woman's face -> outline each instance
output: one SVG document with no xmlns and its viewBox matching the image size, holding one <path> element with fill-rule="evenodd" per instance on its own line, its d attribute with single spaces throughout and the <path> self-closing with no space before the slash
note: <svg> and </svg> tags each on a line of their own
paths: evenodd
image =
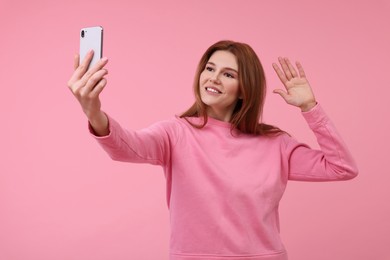
<svg viewBox="0 0 390 260">
<path fill-rule="evenodd" d="M 201 74 L 199 82 L 200 94 L 202 102 L 207 105 L 207 114 L 211 117 L 223 121 L 229 122 L 235 106 L 240 95 L 238 75 L 238 66 L 235 55 L 227 51 L 217 51 L 213 53 Z"/>
</svg>

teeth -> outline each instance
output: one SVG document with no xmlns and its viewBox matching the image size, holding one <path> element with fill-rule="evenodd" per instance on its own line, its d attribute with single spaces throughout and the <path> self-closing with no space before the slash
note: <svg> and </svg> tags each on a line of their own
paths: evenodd
<svg viewBox="0 0 390 260">
<path fill-rule="evenodd" d="M 220 93 L 216 90 L 211 88 L 206 88 L 206 90 L 214 93 Z"/>
</svg>

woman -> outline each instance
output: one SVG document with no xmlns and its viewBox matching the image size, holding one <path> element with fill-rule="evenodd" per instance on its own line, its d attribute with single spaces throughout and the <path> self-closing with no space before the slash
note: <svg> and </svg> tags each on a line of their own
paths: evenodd
<svg viewBox="0 0 390 260">
<path fill-rule="evenodd" d="M 211 46 L 201 58 L 195 77 L 194 88 L 196 100 L 192 107 L 179 117 L 157 123 L 145 129 L 137 131 L 126 130 L 100 109 L 99 95 L 106 84 L 105 80 L 107 59 L 103 59 L 88 71 L 85 71 L 94 53 L 89 54 L 79 67 L 78 56 L 75 57 L 75 71 L 67 84 L 80 103 L 89 121 L 90 130 L 101 145 L 114 160 L 162 165 L 167 183 L 167 201 L 170 211 L 171 227 L 170 260 L 220 259 L 287 260 L 287 254 L 279 235 L 278 206 L 288 180 L 317 181 L 347 180 L 357 176 L 357 168 L 345 145 L 327 116 L 316 101 L 301 65 L 297 62 L 297 71 L 287 58 L 279 58 L 280 66 L 272 64 L 286 90 L 275 90 L 287 103 L 300 108 L 303 116 L 316 136 L 322 150 L 314 150 L 294 139 L 278 128 L 260 122 L 266 91 L 264 71 L 256 53 L 246 44 L 230 41 L 220 41 Z"/>
</svg>

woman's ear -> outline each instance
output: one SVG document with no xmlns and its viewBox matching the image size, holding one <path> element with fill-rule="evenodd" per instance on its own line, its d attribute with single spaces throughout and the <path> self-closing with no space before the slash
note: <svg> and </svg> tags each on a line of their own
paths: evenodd
<svg viewBox="0 0 390 260">
<path fill-rule="evenodd" d="M 242 100 L 243 98 L 243 93 L 242 95 L 243 91 L 243 90 L 240 86 L 239 91 L 238 99 Z"/>
</svg>

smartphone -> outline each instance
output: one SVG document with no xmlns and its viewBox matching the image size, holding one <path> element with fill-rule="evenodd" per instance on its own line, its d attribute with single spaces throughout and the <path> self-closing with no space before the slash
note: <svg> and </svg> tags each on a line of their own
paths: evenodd
<svg viewBox="0 0 390 260">
<path fill-rule="evenodd" d="M 82 28 L 80 31 L 80 57 L 79 62 L 81 63 L 85 57 L 86 55 L 91 49 L 94 50 L 94 54 L 93 58 L 90 63 L 88 69 L 101 59 L 103 54 L 103 27 L 99 26 L 93 26 L 95 27 L 90 27 Z"/>
</svg>

